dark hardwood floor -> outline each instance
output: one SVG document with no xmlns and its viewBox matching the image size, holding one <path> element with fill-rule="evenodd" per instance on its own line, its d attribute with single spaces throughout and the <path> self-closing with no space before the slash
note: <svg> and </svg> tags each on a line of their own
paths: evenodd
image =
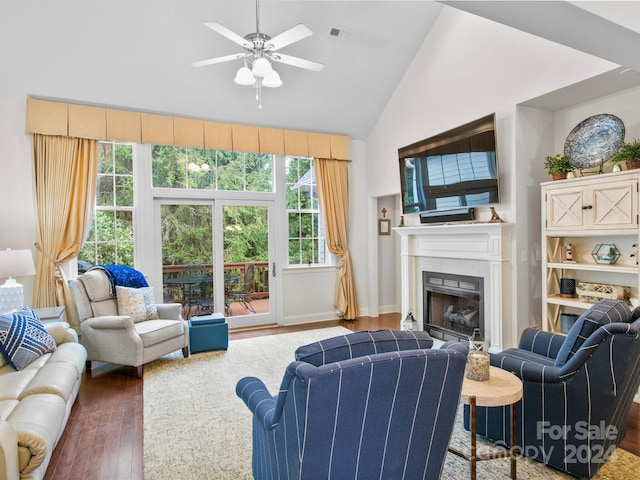
<svg viewBox="0 0 640 480">
<path fill-rule="evenodd" d="M 109 365 L 100 365 L 85 373 L 80 391 L 64 433 L 52 457 L 44 480 L 143 480 L 143 382 L 135 377 L 134 369 Z M 400 314 L 386 314 L 376 318 L 362 317 L 353 321 L 334 321 L 287 327 L 271 327 L 230 332 L 230 340 L 334 326 L 339 325 L 354 331 L 366 329 L 398 328 Z M 640 457 L 640 404 L 634 403 L 628 420 L 626 436 L 620 447 Z"/>
</svg>

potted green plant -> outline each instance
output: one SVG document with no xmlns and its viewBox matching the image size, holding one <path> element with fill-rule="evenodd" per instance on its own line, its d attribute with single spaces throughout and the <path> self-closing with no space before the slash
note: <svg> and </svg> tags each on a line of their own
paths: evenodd
<svg viewBox="0 0 640 480">
<path fill-rule="evenodd" d="M 633 169 L 640 168 L 640 139 L 633 139 L 632 141 L 623 143 L 619 150 L 609 159 L 612 163 L 625 162 L 626 166 L 626 169 Z"/>
<path fill-rule="evenodd" d="M 547 169 L 548 173 L 552 175 L 553 180 L 563 179 L 567 178 L 567 173 L 573 171 L 574 169 L 570 162 L 569 158 L 562 154 L 558 154 L 554 156 L 546 155 L 545 168 Z"/>
</svg>

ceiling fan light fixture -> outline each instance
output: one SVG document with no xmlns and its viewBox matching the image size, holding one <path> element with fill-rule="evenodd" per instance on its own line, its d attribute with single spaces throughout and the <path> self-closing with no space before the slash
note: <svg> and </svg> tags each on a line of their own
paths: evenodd
<svg viewBox="0 0 640 480">
<path fill-rule="evenodd" d="M 237 72 L 234 81 L 237 85 L 248 86 L 252 85 L 257 81 L 253 74 L 251 70 L 245 65 L 240 68 Z"/>
<path fill-rule="evenodd" d="M 274 70 L 273 70 L 271 74 L 267 75 L 262 81 L 262 85 L 269 88 L 276 88 L 282 86 L 282 81 L 278 73 Z"/>
<path fill-rule="evenodd" d="M 232 31 L 218 22 L 213 21 L 204 23 L 204 25 L 235 43 L 243 48 L 243 52 L 235 54 L 212 58 L 191 63 L 195 68 L 235 60 L 241 60 L 243 65 L 236 73 L 234 80 L 236 84 L 247 86 L 254 86 L 256 91 L 255 95 L 258 102 L 258 108 L 262 109 L 261 98 L 262 87 L 275 88 L 282 86 L 282 81 L 279 75 L 273 68 L 272 62 L 281 63 L 312 71 L 320 71 L 325 65 L 296 57 L 275 52 L 289 45 L 312 35 L 312 31 L 308 27 L 301 23 L 273 37 L 260 32 L 260 21 L 259 0 L 255 0 L 256 8 L 256 31 L 248 34 L 243 37 Z"/>
<path fill-rule="evenodd" d="M 261 77 L 265 77 L 272 73 L 273 69 L 270 62 L 264 57 L 260 57 L 255 60 L 253 65 L 252 72 L 254 76 Z"/>
</svg>

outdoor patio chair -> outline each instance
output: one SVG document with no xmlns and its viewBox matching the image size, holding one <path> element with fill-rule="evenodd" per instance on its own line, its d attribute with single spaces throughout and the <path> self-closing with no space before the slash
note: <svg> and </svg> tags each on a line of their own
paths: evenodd
<svg viewBox="0 0 640 480">
<path fill-rule="evenodd" d="M 249 264 L 245 272 L 244 279 L 239 289 L 228 293 L 226 301 L 226 305 L 229 305 L 229 310 L 231 310 L 230 306 L 231 303 L 236 302 L 242 304 L 245 309 L 249 310 L 253 313 L 257 312 L 251 303 L 251 299 L 254 288 L 255 268 L 255 264 Z"/>
</svg>

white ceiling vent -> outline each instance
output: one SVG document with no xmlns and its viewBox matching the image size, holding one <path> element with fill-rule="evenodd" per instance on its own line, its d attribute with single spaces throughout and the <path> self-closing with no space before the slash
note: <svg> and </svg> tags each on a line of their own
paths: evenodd
<svg viewBox="0 0 640 480">
<path fill-rule="evenodd" d="M 351 32 L 337 27 L 332 27 L 329 32 L 329 36 L 337 38 L 345 39 L 351 36 Z"/>
</svg>

